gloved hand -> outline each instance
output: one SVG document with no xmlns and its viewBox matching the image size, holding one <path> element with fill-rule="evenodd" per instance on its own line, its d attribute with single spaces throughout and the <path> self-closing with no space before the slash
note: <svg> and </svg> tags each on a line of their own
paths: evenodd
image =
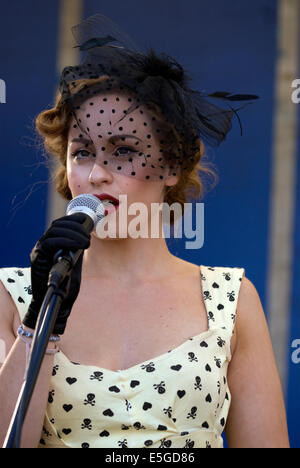
<svg viewBox="0 0 300 468">
<path fill-rule="evenodd" d="M 35 328 L 39 312 L 47 290 L 47 285 L 50 271 L 53 265 L 53 259 L 56 253 L 61 249 L 67 252 L 71 251 L 75 252 L 80 249 L 87 249 L 90 245 L 90 235 L 82 224 L 87 217 L 82 213 L 76 213 L 74 214 L 65 216 L 58 219 L 54 220 L 49 228 L 36 244 L 30 254 L 31 266 L 31 275 L 32 299 L 27 312 L 23 320 L 23 324 L 33 329 Z M 60 289 L 69 290 L 67 295 L 61 304 L 60 309 L 53 331 L 54 334 L 63 334 L 65 329 L 67 320 L 71 312 L 72 307 L 78 295 L 81 282 L 81 276 L 83 253 L 82 253 L 71 273 L 71 277 L 66 277 L 62 284 Z"/>
</svg>

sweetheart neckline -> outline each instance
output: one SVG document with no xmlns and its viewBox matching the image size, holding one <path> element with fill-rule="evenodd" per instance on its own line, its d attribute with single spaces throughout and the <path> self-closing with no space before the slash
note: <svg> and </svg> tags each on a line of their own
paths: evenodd
<svg viewBox="0 0 300 468">
<path fill-rule="evenodd" d="M 88 364 L 76 363 L 72 361 L 60 350 L 59 353 L 67 360 L 74 365 L 82 367 L 90 367 L 104 371 L 116 374 L 127 372 L 131 370 L 144 364 L 159 360 L 169 355 L 173 351 L 177 351 L 189 342 L 195 340 L 203 335 L 209 334 L 216 330 L 216 328 L 210 326 L 210 319 L 206 304 L 204 295 L 201 265 L 199 265 L 200 280 L 201 292 L 203 300 L 205 307 L 206 314 L 208 322 L 208 330 L 203 331 L 198 334 L 188 338 L 183 342 L 177 346 L 168 351 L 164 352 L 157 356 L 136 364 L 127 368 L 123 369 L 113 370 L 103 367 L 95 365 Z"/>
<path fill-rule="evenodd" d="M 150 358 L 147 360 L 138 363 L 125 369 L 121 369 L 115 370 L 110 369 L 96 365 L 90 364 L 84 364 L 78 363 L 71 361 L 61 350 L 57 353 L 60 354 L 69 362 L 74 365 L 78 367 L 91 368 L 98 370 L 115 374 L 118 374 L 128 372 L 137 367 L 141 367 L 144 364 L 160 360 L 165 357 L 169 356 L 173 351 L 177 351 L 191 341 L 193 341 L 203 336 L 212 334 L 217 331 L 220 333 L 222 329 L 220 328 L 214 328 L 210 327 L 209 329 L 202 332 L 185 340 L 184 342 L 174 348 L 155 357 Z"/>
</svg>

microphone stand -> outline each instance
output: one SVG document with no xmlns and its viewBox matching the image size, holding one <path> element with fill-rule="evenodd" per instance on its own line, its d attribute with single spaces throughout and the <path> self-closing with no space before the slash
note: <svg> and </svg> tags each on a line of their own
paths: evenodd
<svg viewBox="0 0 300 468">
<path fill-rule="evenodd" d="M 67 295 L 70 282 L 70 276 L 72 269 L 83 250 L 81 250 L 75 253 L 69 251 L 69 255 L 62 256 L 62 249 L 55 255 L 54 264 L 49 274 L 48 289 L 41 307 L 32 343 L 28 367 L 26 376 L 20 391 L 19 395 L 6 437 L 3 448 L 20 448 L 22 428 L 32 396 L 48 344 L 51 335 L 63 300 Z M 63 292 L 59 287 L 67 276 L 69 276 L 68 285 Z"/>
</svg>

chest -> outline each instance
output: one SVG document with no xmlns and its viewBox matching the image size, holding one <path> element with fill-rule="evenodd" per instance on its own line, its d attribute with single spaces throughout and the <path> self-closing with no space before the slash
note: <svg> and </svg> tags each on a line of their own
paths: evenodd
<svg viewBox="0 0 300 468">
<path fill-rule="evenodd" d="M 175 347 L 180 345 L 189 338 L 207 330 L 208 326 L 207 314 L 203 298 L 200 276 L 191 276 L 181 281 L 172 280 L 165 284 L 154 283 L 137 287 L 124 287 L 103 282 L 101 285 L 93 282 L 83 284 L 78 297 L 74 305 L 63 340 L 61 348 L 71 361 L 83 364 L 91 364 L 113 370 L 124 369 L 162 354 Z"/>
</svg>

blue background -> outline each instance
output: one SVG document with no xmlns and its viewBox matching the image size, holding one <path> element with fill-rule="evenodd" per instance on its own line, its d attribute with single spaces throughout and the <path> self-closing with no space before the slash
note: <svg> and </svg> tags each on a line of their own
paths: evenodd
<svg viewBox="0 0 300 468">
<path fill-rule="evenodd" d="M 223 90 L 238 93 L 251 93 L 260 95 L 260 100 L 240 111 L 243 128 L 242 138 L 238 121 L 234 119 L 233 128 L 225 142 L 218 148 L 210 151 L 210 160 L 218 167 L 219 183 L 205 198 L 205 245 L 199 250 L 185 250 L 183 241 L 169 241 L 169 246 L 173 253 L 195 264 L 244 267 L 248 278 L 255 284 L 267 316 L 266 294 L 269 234 L 270 187 L 272 163 L 272 139 L 277 33 L 277 0 L 252 0 L 248 2 L 236 0 L 185 1 L 171 0 L 144 2 L 137 0 L 103 2 L 86 0 L 84 4 L 83 18 L 99 13 L 109 16 L 131 35 L 141 47 L 150 45 L 175 57 L 192 75 L 194 88 L 210 91 Z M 39 112 L 51 106 L 57 81 L 56 62 L 59 13 L 59 1 L 44 2 L 29 0 L 25 1 L 0 2 L 2 18 L 0 32 L 0 76 L 7 84 L 7 103 L 0 105 L 1 161 L 0 186 L 2 215 L 1 244 L 1 266 L 29 266 L 29 252 L 46 227 L 48 170 L 35 140 L 34 121 Z M 295 216 L 292 299 L 290 314 L 291 328 L 290 342 L 300 336 L 299 301 L 300 289 L 300 267 L 297 261 L 300 254 L 300 228 L 299 147 L 298 143 L 296 207 Z M 287 406 L 289 428 L 292 447 L 300 447 L 300 431 L 297 424 L 300 413 L 298 390 L 300 386 L 300 367 L 290 361 Z"/>
</svg>

